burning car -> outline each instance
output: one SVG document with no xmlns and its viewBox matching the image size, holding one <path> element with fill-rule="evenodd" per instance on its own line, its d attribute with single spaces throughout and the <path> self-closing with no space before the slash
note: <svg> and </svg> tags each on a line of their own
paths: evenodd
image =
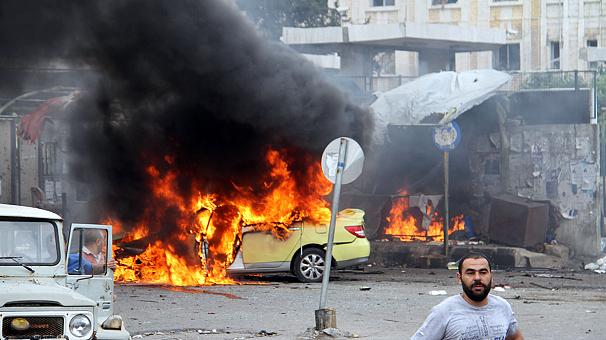
<svg viewBox="0 0 606 340">
<path fill-rule="evenodd" d="M 111 257 L 111 246 L 112 240 L 111 226 L 76 224 L 71 225 L 69 246 L 70 254 L 66 253 L 61 217 L 49 211 L 28 207 L 0 204 L 0 275 L 3 289 L 0 293 L 0 333 L 2 339 L 39 339 L 43 338 L 62 339 L 129 339 L 130 335 L 124 328 L 121 317 L 113 314 L 113 272 L 106 266 Z M 86 234 L 91 232 L 99 236 L 98 243 L 100 263 L 92 264 L 86 260 L 89 250 L 84 247 Z M 101 269 L 93 271 L 93 266 Z"/>
<path fill-rule="evenodd" d="M 242 231 L 242 243 L 234 261 L 226 271 L 231 274 L 249 273 L 291 272 L 302 282 L 322 282 L 325 265 L 325 249 L 328 237 L 328 224 L 318 224 L 303 221 L 292 224 L 282 231 L 283 226 L 277 226 L 274 231 L 256 230 L 254 226 L 244 227 Z M 336 223 L 334 241 L 332 266 L 338 268 L 367 263 L 370 253 L 370 244 L 365 235 L 364 222 L 364 211 L 357 209 L 346 209 L 339 212 Z"/>
</svg>

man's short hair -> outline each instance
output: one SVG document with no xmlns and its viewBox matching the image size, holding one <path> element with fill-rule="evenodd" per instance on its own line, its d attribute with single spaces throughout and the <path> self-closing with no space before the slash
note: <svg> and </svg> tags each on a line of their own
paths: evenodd
<svg viewBox="0 0 606 340">
<path fill-rule="evenodd" d="M 87 229 L 83 230 L 84 234 L 84 238 L 83 243 L 84 245 L 96 243 L 98 239 L 104 239 L 105 235 L 102 231 L 94 229 Z"/>
<path fill-rule="evenodd" d="M 486 259 L 487 262 L 489 267 L 489 270 L 492 271 L 490 259 L 485 255 L 481 253 L 476 252 L 472 252 L 465 255 L 459 259 L 458 264 L 458 270 L 459 274 L 462 274 L 462 270 L 463 262 L 467 259 L 479 259 L 481 258 Z"/>
</svg>

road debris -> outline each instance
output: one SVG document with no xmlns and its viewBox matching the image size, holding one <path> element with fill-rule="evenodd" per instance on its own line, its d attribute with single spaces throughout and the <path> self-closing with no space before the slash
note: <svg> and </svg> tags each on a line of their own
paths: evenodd
<svg viewBox="0 0 606 340">
<path fill-rule="evenodd" d="M 569 280 L 582 281 L 582 279 L 578 278 L 565 276 L 561 275 L 556 275 L 544 273 L 539 273 L 535 274 L 529 275 L 528 276 L 544 278 L 554 278 L 565 279 Z"/>
<path fill-rule="evenodd" d="M 361 291 L 367 291 L 371 290 L 371 287 L 365 286 L 361 287 L 358 289 Z"/>
<path fill-rule="evenodd" d="M 447 295 L 447 292 L 444 290 L 431 290 L 433 291 L 429 291 L 428 294 L 432 296 Z"/>
<path fill-rule="evenodd" d="M 600 258 L 594 262 L 586 264 L 584 268 L 586 270 L 591 270 L 599 274 L 603 274 L 606 273 L 606 256 L 605 256 L 601 258 Z"/>
<path fill-rule="evenodd" d="M 273 336 L 277 335 L 277 332 L 262 330 L 261 330 L 255 334 L 256 337 L 260 337 Z"/>
<path fill-rule="evenodd" d="M 339 337 L 354 338 L 358 338 L 359 336 L 358 334 L 345 331 L 335 328 L 327 328 L 322 331 L 323 333 L 332 337 Z"/>
<path fill-rule="evenodd" d="M 327 328 L 322 331 L 319 331 L 314 328 L 308 328 L 305 332 L 299 335 L 298 339 L 326 339 L 326 335 L 333 338 L 358 338 L 361 336 L 356 333 L 346 331 L 335 328 Z"/>
<path fill-rule="evenodd" d="M 556 289 L 557 288 L 550 287 L 533 282 L 530 282 L 529 284 L 537 287 L 549 290 L 555 291 Z"/>
</svg>

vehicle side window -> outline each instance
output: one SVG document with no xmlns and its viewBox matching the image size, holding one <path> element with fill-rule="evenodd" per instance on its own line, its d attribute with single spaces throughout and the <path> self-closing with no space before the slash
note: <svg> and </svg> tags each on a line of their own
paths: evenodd
<svg viewBox="0 0 606 340">
<path fill-rule="evenodd" d="M 90 229 L 80 228 L 74 230 L 74 235 L 72 235 L 72 240 L 71 247 L 68 252 L 68 274 L 77 275 L 90 275 L 105 274 L 107 270 L 107 231 L 99 229 Z"/>
</svg>

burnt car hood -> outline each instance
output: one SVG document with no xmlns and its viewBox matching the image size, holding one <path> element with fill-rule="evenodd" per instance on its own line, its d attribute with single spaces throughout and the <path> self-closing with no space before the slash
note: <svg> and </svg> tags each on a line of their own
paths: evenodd
<svg viewBox="0 0 606 340">
<path fill-rule="evenodd" d="M 66 287 L 59 285 L 55 282 L 49 283 L 23 282 L 12 282 L 1 282 L 2 290 L 0 290 L 0 307 L 19 306 L 20 304 L 35 303 L 42 303 L 55 304 L 63 306 L 95 306 L 94 301 Z"/>
</svg>

